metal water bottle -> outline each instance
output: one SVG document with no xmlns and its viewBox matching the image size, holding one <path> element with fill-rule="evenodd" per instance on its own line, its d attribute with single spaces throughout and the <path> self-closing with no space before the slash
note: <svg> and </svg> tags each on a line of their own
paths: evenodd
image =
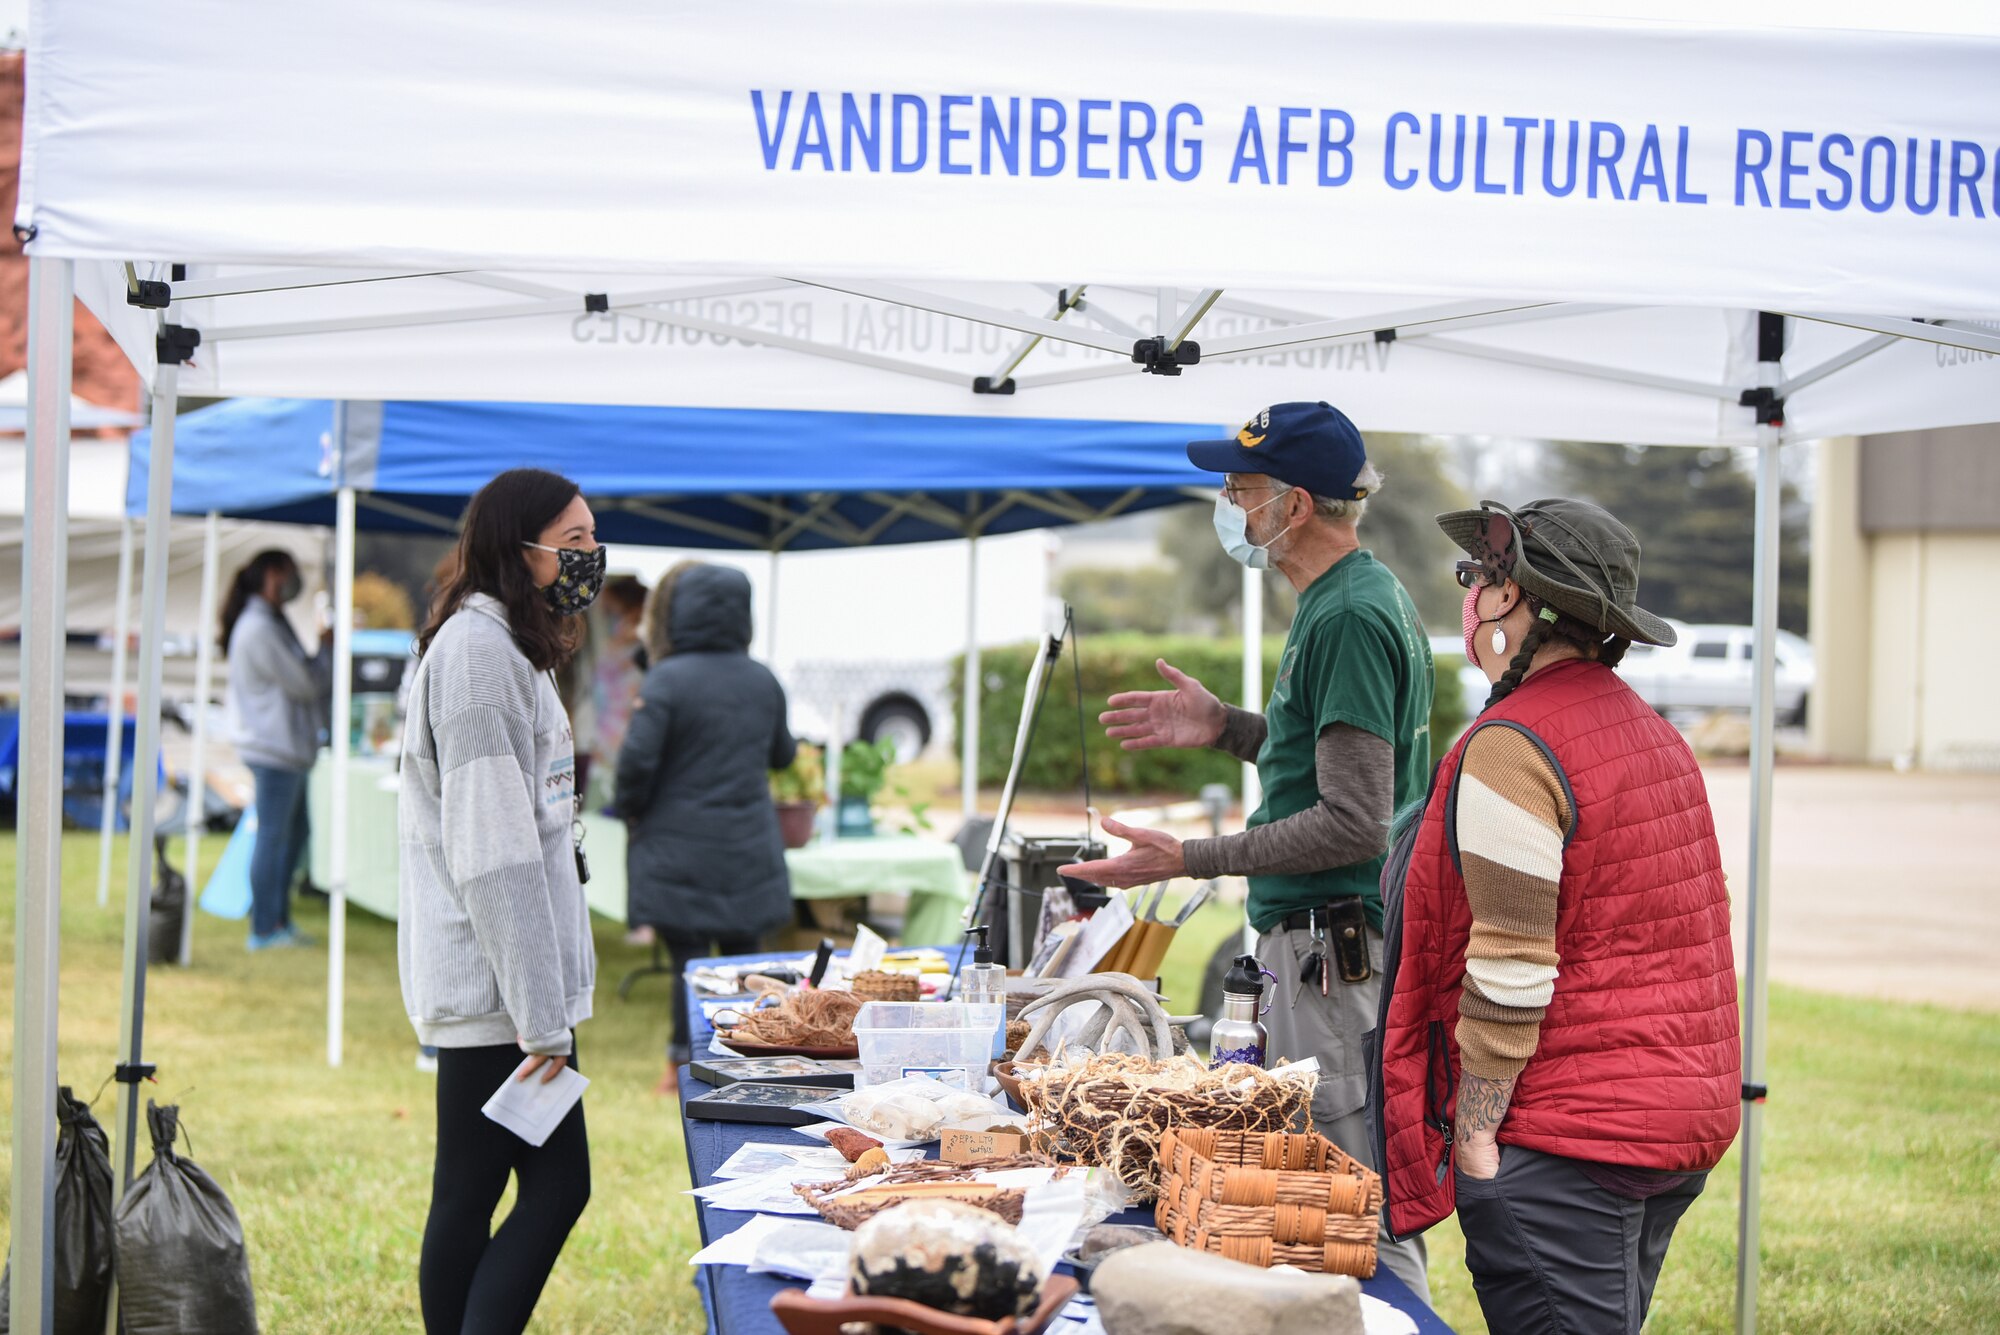
<svg viewBox="0 0 2000 1335">
<path fill-rule="evenodd" d="M 1243 1063 L 1262 1067 L 1266 1065 L 1267 1031 L 1261 1021 L 1264 980 L 1268 973 L 1254 956 L 1246 954 L 1236 958 L 1223 983 L 1224 996 L 1221 1011 L 1210 1032 L 1211 1069 L 1232 1063 Z"/>
</svg>

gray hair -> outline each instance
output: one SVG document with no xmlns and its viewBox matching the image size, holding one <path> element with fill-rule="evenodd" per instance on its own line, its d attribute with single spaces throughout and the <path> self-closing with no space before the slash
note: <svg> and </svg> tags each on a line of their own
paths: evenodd
<svg viewBox="0 0 2000 1335">
<path fill-rule="evenodd" d="M 1332 498 L 1314 495 L 1315 517 L 1328 522 L 1358 524 L 1365 514 L 1369 499 L 1381 489 L 1386 480 L 1371 462 L 1365 461 L 1354 481 L 1354 488 L 1365 494 L 1358 498 Z"/>
</svg>

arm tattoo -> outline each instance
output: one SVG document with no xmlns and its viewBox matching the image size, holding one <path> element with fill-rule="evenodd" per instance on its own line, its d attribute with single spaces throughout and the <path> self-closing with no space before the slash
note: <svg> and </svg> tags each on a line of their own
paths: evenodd
<svg viewBox="0 0 2000 1335">
<path fill-rule="evenodd" d="M 1492 1136 L 1497 1131 L 1507 1112 L 1517 1077 L 1503 1080 L 1490 1080 L 1468 1073 L 1463 1073 L 1456 1109 L 1456 1130 L 1459 1138 Z"/>
</svg>

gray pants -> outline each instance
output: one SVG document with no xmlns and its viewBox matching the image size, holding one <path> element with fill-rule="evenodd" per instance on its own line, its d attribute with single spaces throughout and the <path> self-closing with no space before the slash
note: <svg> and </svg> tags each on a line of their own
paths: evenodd
<svg viewBox="0 0 2000 1335">
<path fill-rule="evenodd" d="M 1259 937 L 1258 956 L 1277 978 L 1271 1008 L 1264 1018 L 1269 1037 L 1268 1061 L 1318 1059 L 1321 1073 L 1311 1110 L 1315 1130 L 1350 1155 L 1380 1173 L 1364 1116 L 1367 1076 L 1363 1037 L 1375 1027 L 1381 986 L 1383 938 L 1371 929 L 1368 934 L 1374 976 L 1365 983 L 1344 985 L 1333 970 L 1325 998 L 1316 981 L 1308 985 L 1299 979 L 1304 960 L 1313 950 L 1311 934 L 1304 930 L 1268 932 Z M 1379 1260 L 1425 1302 L 1429 1303 L 1426 1250 L 1421 1236 L 1400 1243 L 1390 1241 L 1385 1220 L 1378 1242 Z"/>
<path fill-rule="evenodd" d="M 1675 1225 L 1705 1185 L 1706 1173 L 1643 1201 L 1626 1198 L 1597 1185 L 1576 1161 L 1512 1145 L 1502 1145 L 1499 1173 L 1489 1181 L 1456 1176 L 1457 1214 L 1465 1239 L 1467 1265 L 1489 1329 L 1511 1335 L 1639 1334 Z"/>
</svg>

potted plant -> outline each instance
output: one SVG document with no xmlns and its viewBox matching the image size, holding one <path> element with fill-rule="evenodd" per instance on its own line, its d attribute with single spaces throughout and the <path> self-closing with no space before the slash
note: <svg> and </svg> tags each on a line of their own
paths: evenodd
<svg viewBox="0 0 2000 1335">
<path fill-rule="evenodd" d="M 909 799 L 909 789 L 899 784 L 890 785 L 890 771 L 897 758 L 896 743 L 885 739 L 874 743 L 855 740 L 841 751 L 840 798 L 836 811 L 838 833 L 843 836 L 867 836 L 876 833 L 873 804 L 886 787 L 896 798 Z M 901 832 L 911 834 L 932 828 L 927 816 L 928 803 L 911 803 L 910 815 Z"/>
<path fill-rule="evenodd" d="M 875 743 L 857 740 L 847 744 L 840 756 L 839 800 L 836 813 L 838 833 L 842 836 L 865 836 L 874 834 L 872 804 L 886 784 L 889 768 L 895 758 L 894 743 L 886 741 Z"/>
<path fill-rule="evenodd" d="M 770 772 L 770 787 L 776 808 L 781 837 L 787 849 L 801 848 L 811 841 L 816 813 L 825 800 L 823 752 L 818 747 L 802 742 L 797 748 L 793 762 L 786 768 Z"/>
</svg>

